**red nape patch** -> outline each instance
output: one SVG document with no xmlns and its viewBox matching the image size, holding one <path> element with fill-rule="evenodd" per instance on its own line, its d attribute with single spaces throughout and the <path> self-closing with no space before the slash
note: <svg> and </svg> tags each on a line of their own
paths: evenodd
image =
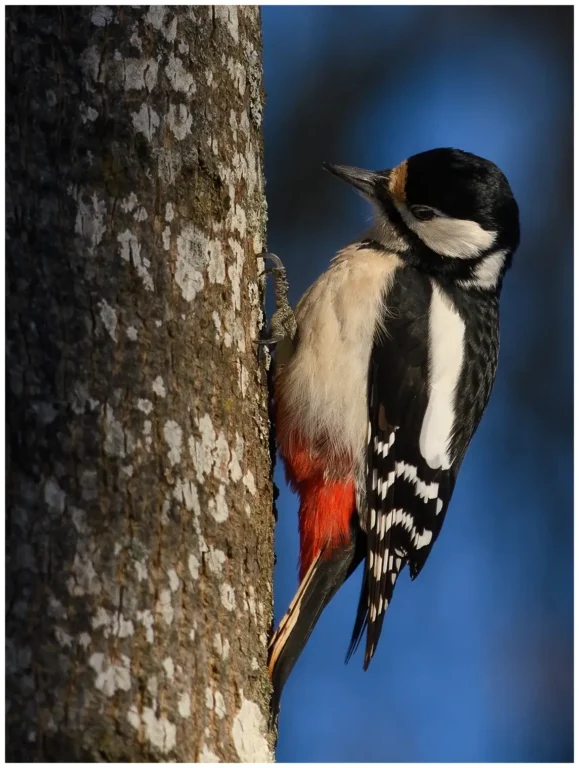
<svg viewBox="0 0 579 768">
<path fill-rule="evenodd" d="M 344 546 L 350 541 L 350 521 L 355 508 L 355 491 L 354 480 L 349 478 L 339 481 L 325 479 L 327 464 L 319 455 L 315 455 L 307 448 L 292 441 L 292 446 L 286 446 L 282 453 L 285 464 L 288 482 L 298 492 L 300 499 L 299 520 L 300 542 L 300 565 L 299 569 L 300 581 L 304 576 L 312 561 L 324 546 L 328 545 L 328 553 L 340 546 Z"/>
</svg>

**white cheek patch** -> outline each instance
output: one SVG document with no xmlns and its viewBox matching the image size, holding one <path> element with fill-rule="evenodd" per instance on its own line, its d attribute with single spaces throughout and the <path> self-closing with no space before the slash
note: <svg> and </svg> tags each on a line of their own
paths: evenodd
<svg viewBox="0 0 579 768">
<path fill-rule="evenodd" d="M 503 269 L 508 250 L 502 249 L 491 253 L 482 260 L 475 269 L 472 278 L 467 280 L 459 281 L 460 286 L 466 288 L 477 287 L 485 289 L 492 289 L 497 285 L 499 277 Z"/>
<path fill-rule="evenodd" d="M 435 252 L 446 257 L 462 259 L 475 258 L 492 246 L 496 239 L 498 232 L 485 230 L 475 221 L 451 218 L 442 215 L 423 222 L 416 220 L 404 205 L 397 202 L 396 206 L 406 225 L 415 232 L 425 245 Z"/>
<path fill-rule="evenodd" d="M 434 469 L 441 468 L 446 470 L 450 468 L 449 445 L 455 418 L 454 408 L 455 392 L 461 373 L 463 362 L 465 326 L 460 316 L 435 282 L 432 281 L 432 294 L 429 318 L 429 346 L 430 350 L 429 365 L 430 380 L 429 385 L 429 399 L 421 430 L 419 442 L 420 451 L 428 465 Z"/>
</svg>

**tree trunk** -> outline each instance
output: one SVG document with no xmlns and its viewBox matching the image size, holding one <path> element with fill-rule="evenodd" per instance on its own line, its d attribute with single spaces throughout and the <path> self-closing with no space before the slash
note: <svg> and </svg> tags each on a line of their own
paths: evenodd
<svg viewBox="0 0 579 768">
<path fill-rule="evenodd" d="M 266 643 L 272 616 L 273 521 L 266 374 L 254 344 L 262 324 L 264 210 L 261 125 L 263 103 L 259 9 L 252 7 L 11 7 L 7 9 L 7 446 L 7 758 L 13 761 L 263 761 L 271 759 L 272 737 L 267 728 L 270 690 L 266 667 Z"/>
</svg>

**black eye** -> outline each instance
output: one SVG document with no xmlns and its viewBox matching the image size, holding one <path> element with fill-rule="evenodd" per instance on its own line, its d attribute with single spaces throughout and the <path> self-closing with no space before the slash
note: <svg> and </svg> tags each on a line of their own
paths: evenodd
<svg viewBox="0 0 579 768">
<path fill-rule="evenodd" d="M 410 206 L 410 211 L 414 217 L 420 221 L 427 221 L 432 219 L 435 217 L 435 213 L 430 207 L 421 205 Z"/>
</svg>

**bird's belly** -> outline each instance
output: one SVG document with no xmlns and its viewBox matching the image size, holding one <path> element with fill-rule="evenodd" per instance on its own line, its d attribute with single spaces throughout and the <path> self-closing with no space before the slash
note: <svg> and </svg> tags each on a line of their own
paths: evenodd
<svg viewBox="0 0 579 768">
<path fill-rule="evenodd" d="M 367 430 L 367 381 L 370 355 L 386 288 L 396 266 L 387 255 L 357 250 L 356 256 L 338 261 L 311 287 L 297 307 L 298 341 L 293 357 L 280 372 L 276 387 L 276 399 L 283 413 L 284 428 L 277 431 L 285 437 L 298 435 L 301 442 L 313 448 L 318 447 L 331 462 L 341 467 L 346 456 L 349 460 L 349 469 L 364 449 Z"/>
<path fill-rule="evenodd" d="M 319 551 L 329 552 L 349 541 L 351 518 L 357 503 L 357 475 L 364 462 L 367 427 L 367 381 L 370 355 L 387 282 L 394 270 L 393 261 L 383 254 L 356 248 L 351 259 L 347 250 L 303 297 L 296 310 L 298 330 L 296 348 L 290 360 L 278 370 L 275 383 L 276 420 L 278 446 L 285 465 L 287 480 L 299 492 L 300 572 L 302 577 Z"/>
</svg>

